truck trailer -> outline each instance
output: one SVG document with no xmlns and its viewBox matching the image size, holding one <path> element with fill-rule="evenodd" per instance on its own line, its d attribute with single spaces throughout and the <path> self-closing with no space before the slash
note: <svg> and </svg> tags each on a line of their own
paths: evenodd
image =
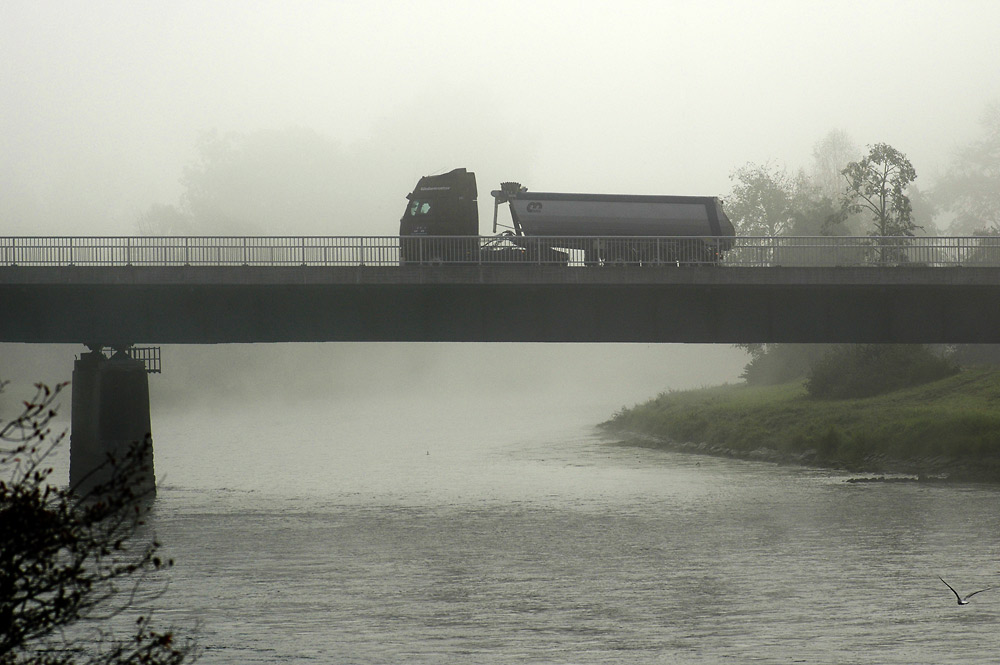
<svg viewBox="0 0 1000 665">
<path fill-rule="evenodd" d="M 718 198 L 698 196 L 614 195 L 541 192 L 532 192 L 515 182 L 506 182 L 490 193 L 494 199 L 493 233 L 497 234 L 499 206 L 509 204 L 511 227 L 490 239 L 459 242 L 457 237 L 479 236 L 476 176 L 462 167 L 444 174 L 422 177 L 408 197 L 407 207 L 400 222 L 402 262 L 531 262 L 568 264 L 574 256 L 586 266 L 716 264 L 732 246 L 735 231 Z"/>
</svg>

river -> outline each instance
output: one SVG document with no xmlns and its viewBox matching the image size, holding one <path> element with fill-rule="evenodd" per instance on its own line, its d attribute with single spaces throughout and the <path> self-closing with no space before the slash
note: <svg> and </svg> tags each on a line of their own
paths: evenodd
<svg viewBox="0 0 1000 665">
<path fill-rule="evenodd" d="M 1000 654 L 1000 590 L 978 595 L 960 608 L 938 574 L 965 592 L 1000 582 L 1000 488 L 973 485 L 851 484 L 843 473 L 712 458 L 615 445 L 596 432 L 592 425 L 611 414 L 590 404 L 546 401 L 544 392 L 501 408 L 469 392 L 277 402 L 265 406 L 230 403 L 153 410 L 159 494 L 151 521 L 167 555 L 177 560 L 166 593 L 157 601 L 156 622 L 197 634 L 205 663 L 428 663 L 986 663 Z"/>
</svg>

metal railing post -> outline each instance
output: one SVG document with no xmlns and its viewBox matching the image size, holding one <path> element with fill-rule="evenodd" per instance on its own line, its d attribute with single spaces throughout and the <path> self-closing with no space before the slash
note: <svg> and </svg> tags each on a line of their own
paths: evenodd
<svg viewBox="0 0 1000 665">
<path fill-rule="evenodd" d="M 104 266 L 157 265 L 289 265 L 380 266 L 408 264 L 482 265 L 487 262 L 580 265 L 602 260 L 632 266 L 653 262 L 663 265 L 674 263 L 756 267 L 783 266 L 845 267 L 854 266 L 959 266 L 1000 267 L 1000 237 L 921 237 L 897 236 L 797 237 L 739 236 L 729 239 L 702 237 L 596 237 L 416 236 L 397 236 L 181 237 L 83 236 L 0 237 L 0 265 L 99 265 Z M 706 250 L 730 246 L 718 262 Z"/>
</svg>

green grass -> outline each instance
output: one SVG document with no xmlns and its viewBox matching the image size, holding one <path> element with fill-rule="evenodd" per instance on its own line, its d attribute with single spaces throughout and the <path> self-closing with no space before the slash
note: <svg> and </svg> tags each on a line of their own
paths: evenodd
<svg viewBox="0 0 1000 665">
<path fill-rule="evenodd" d="M 1000 370 L 969 369 L 946 379 L 865 399 L 820 400 L 808 397 L 802 382 L 766 387 L 732 385 L 663 394 L 643 404 L 619 412 L 601 426 L 610 432 L 648 434 L 671 446 L 687 443 L 698 443 L 721 448 L 734 455 L 747 455 L 760 449 L 769 449 L 789 459 L 800 459 L 816 465 L 871 471 L 904 471 L 1000 481 Z"/>
</svg>

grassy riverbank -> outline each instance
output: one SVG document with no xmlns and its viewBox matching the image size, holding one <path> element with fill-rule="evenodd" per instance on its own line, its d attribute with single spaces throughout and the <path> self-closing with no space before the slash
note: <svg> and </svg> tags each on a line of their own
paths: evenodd
<svg viewBox="0 0 1000 665">
<path fill-rule="evenodd" d="M 977 368 L 931 383 L 865 399 L 824 400 L 809 398 L 802 382 L 765 387 L 730 385 L 690 391 L 664 393 L 649 402 L 618 412 L 601 427 L 633 443 L 695 452 L 879 473 L 906 473 L 955 479 L 1000 482 L 1000 370 Z"/>
</svg>

